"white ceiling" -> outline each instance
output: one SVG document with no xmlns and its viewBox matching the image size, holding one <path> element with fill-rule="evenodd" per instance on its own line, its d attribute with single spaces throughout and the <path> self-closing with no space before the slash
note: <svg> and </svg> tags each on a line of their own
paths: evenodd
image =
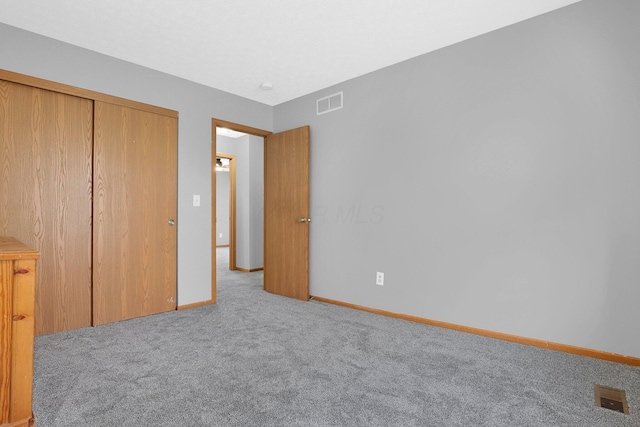
<svg viewBox="0 0 640 427">
<path fill-rule="evenodd" d="M 0 22 L 27 30 L 219 89 L 269 105 L 275 105 L 399 62 L 579 1 L 573 0 L 207 0 L 0 0 Z M 267 92 L 258 87 L 264 82 L 273 83 L 273 89 Z"/>
<path fill-rule="evenodd" d="M 216 127 L 216 134 L 218 135 L 227 137 L 235 139 L 247 135 L 246 133 L 241 132 L 221 127 Z"/>
</svg>

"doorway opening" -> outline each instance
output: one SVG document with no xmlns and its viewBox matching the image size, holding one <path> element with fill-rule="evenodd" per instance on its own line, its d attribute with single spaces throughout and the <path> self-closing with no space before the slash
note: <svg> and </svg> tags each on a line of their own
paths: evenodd
<svg viewBox="0 0 640 427">
<path fill-rule="evenodd" d="M 218 263 L 220 268 L 220 253 L 226 253 L 223 264 L 230 270 L 236 270 L 236 156 L 218 152 L 216 155 L 215 171 L 216 175 L 216 206 L 215 219 L 216 237 L 215 244 Z"/>
<path fill-rule="evenodd" d="M 262 155 L 264 144 L 264 137 L 271 134 L 271 132 L 224 121 L 212 119 L 212 154 L 214 155 L 212 173 L 212 211 L 215 219 L 212 225 L 212 301 L 217 302 L 217 278 L 226 270 L 234 270 L 249 272 L 263 270 L 263 228 L 264 222 L 262 204 L 262 194 L 264 190 L 263 175 L 264 161 Z"/>
</svg>

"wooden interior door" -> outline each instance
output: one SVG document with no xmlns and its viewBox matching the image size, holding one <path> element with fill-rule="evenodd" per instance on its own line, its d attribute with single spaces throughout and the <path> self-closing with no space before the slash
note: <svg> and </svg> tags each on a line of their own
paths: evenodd
<svg viewBox="0 0 640 427">
<path fill-rule="evenodd" d="M 93 319 L 94 325 L 133 318 L 176 309 L 176 301 L 177 177 L 177 118 L 162 115 L 95 100 L 94 185 Z"/>
<path fill-rule="evenodd" d="M 264 270 L 264 291 L 307 301 L 309 297 L 308 279 L 309 275 L 309 162 L 310 151 L 309 126 L 299 128 L 266 136 L 264 153 L 265 171 L 264 207 L 265 211 Z"/>
<path fill-rule="evenodd" d="M 91 253 L 93 101 L 81 98 L 0 80 L 0 235 L 14 237 L 41 253 L 37 274 L 35 318 L 35 331 L 38 336 L 91 325 L 91 280 L 92 274 Z"/>
</svg>

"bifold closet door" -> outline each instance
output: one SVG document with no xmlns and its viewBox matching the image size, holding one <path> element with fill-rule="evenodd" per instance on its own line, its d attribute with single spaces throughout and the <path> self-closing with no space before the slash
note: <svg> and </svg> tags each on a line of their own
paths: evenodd
<svg viewBox="0 0 640 427">
<path fill-rule="evenodd" d="M 0 235 L 14 237 L 41 253 L 37 268 L 35 330 L 37 336 L 91 325 L 92 319 L 91 308 L 92 254 L 92 177 L 93 101 L 85 99 L 0 80 Z"/>
<path fill-rule="evenodd" d="M 93 219 L 94 234 L 93 267 L 93 324 L 97 325 L 176 309 L 177 167 L 177 118 L 174 118 L 95 100 L 94 171 L 94 196 Z"/>
</svg>

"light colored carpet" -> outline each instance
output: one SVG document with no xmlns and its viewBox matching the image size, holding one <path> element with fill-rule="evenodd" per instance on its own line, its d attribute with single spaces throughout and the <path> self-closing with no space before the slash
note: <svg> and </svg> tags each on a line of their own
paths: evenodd
<svg viewBox="0 0 640 427">
<path fill-rule="evenodd" d="M 34 405 L 37 427 L 108 426 L 555 426 L 640 426 L 640 369 L 393 319 L 316 302 L 303 302 L 265 293 L 262 289 L 262 273 L 220 272 L 218 304 L 36 338 Z M 594 407 L 593 383 L 626 389 L 631 416 Z"/>
</svg>

